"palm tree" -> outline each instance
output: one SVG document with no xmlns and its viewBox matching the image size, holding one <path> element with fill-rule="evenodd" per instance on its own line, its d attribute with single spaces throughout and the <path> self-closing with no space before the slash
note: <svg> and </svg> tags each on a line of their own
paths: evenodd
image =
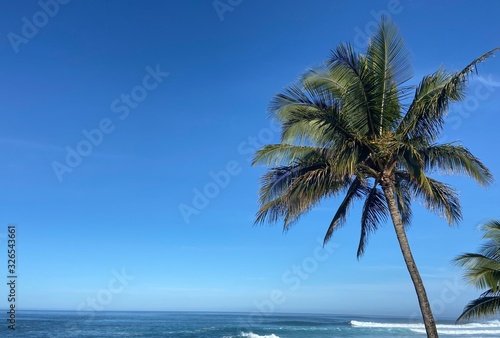
<svg viewBox="0 0 500 338">
<path fill-rule="evenodd" d="M 358 259 L 363 255 L 369 234 L 375 231 L 384 220 L 391 218 L 405 262 L 415 288 L 428 337 L 438 337 L 434 320 L 424 286 L 412 255 L 405 231 L 411 220 L 411 201 L 420 198 L 430 210 L 444 216 L 450 225 L 458 222 L 462 217 L 457 191 L 448 185 L 430 177 L 426 173 L 438 170 L 451 174 L 466 174 L 485 187 L 492 181 L 492 174 L 469 150 L 457 143 L 436 144 L 444 123 L 444 118 L 450 104 L 464 99 L 468 76 L 476 69 L 476 65 L 492 55 L 496 49 L 481 56 L 459 72 L 449 72 L 443 69 L 424 77 L 418 86 L 404 85 L 412 77 L 408 53 L 395 25 L 383 17 L 377 30 L 371 38 L 365 55 L 356 52 L 350 44 L 341 44 L 333 50 L 324 67 L 309 71 L 296 83 L 275 96 L 270 105 L 270 115 L 281 123 L 281 143 L 267 145 L 257 151 L 253 164 L 262 164 L 270 168 L 261 178 L 259 208 L 255 223 L 273 223 L 282 220 L 285 231 L 303 215 L 325 198 L 345 194 L 326 232 L 324 243 L 328 242 L 333 232 L 345 223 L 348 210 L 355 200 L 364 199 L 361 221 L 361 232 L 357 253 Z"/>
<path fill-rule="evenodd" d="M 480 253 L 469 253 L 463 254 L 454 259 L 454 262 L 467 270 L 465 276 L 469 281 L 469 283 L 480 289 L 489 289 L 480 295 L 480 297 L 472 301 L 464 308 L 463 312 L 457 320 L 457 322 L 496 314 L 500 312 L 500 221 L 493 220 L 485 224 L 482 228 L 485 232 L 483 239 L 488 240 L 480 249 Z"/>
</svg>

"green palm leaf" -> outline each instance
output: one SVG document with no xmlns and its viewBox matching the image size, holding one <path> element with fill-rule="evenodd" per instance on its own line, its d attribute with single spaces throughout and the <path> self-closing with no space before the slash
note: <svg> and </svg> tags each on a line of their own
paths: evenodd
<svg viewBox="0 0 500 338">
<path fill-rule="evenodd" d="M 360 258 L 364 253 L 369 233 L 375 232 L 381 223 L 386 221 L 388 217 L 388 210 L 384 194 L 378 187 L 379 182 L 375 180 L 373 187 L 369 191 L 365 200 L 362 212 L 361 225 L 361 233 L 357 253 L 357 257 Z"/>
<path fill-rule="evenodd" d="M 411 203 L 412 199 L 412 195 L 411 190 L 407 182 L 406 182 L 401 178 L 396 179 L 394 190 L 402 223 L 406 227 L 410 226 L 412 216 Z M 398 177 L 398 174 L 395 175 Z"/>
<path fill-rule="evenodd" d="M 277 144 L 267 145 L 257 151 L 252 164 L 262 164 L 268 166 L 277 166 L 289 163 L 292 163 L 302 158 L 310 158 L 315 156 L 320 157 L 325 157 L 325 149 L 309 146 L 298 146 L 291 144 L 283 144 Z"/>
<path fill-rule="evenodd" d="M 331 56 L 327 63 L 329 71 L 330 77 L 337 79 L 341 83 L 345 84 L 346 90 L 341 98 L 342 104 L 342 109 L 346 116 L 350 116 L 351 125 L 358 133 L 365 136 L 378 134 L 379 132 L 377 116 L 374 116 L 374 102 L 371 96 L 372 84 L 368 83 L 369 74 L 367 61 L 365 57 L 356 53 L 350 44 L 341 44 L 333 51 Z"/>
<path fill-rule="evenodd" d="M 428 147 L 424 153 L 424 160 L 428 171 L 431 171 L 437 168 L 447 174 L 463 174 L 477 180 L 475 181 L 481 185 L 486 186 L 493 182 L 493 175 L 468 149 L 460 145 L 456 145 L 452 143 L 446 143 L 448 144 L 434 145 Z"/>
<path fill-rule="evenodd" d="M 380 30 L 375 33 L 370 40 L 367 52 L 367 60 L 370 71 L 370 79 L 369 83 L 373 88 L 370 93 L 375 102 L 373 111 L 375 116 L 379 116 L 377 123 L 380 135 L 383 130 L 392 130 L 400 118 L 400 92 L 398 88 L 412 77 L 412 72 L 409 54 L 406 48 L 403 40 L 399 35 L 397 27 L 385 21 L 382 21 Z"/>
<path fill-rule="evenodd" d="M 477 71 L 477 65 L 493 55 L 499 48 L 495 48 L 477 58 L 459 72 L 451 74 L 441 69 L 431 75 L 424 78 L 418 87 L 413 101 L 397 129 L 397 134 L 403 138 L 410 138 L 419 136 L 424 137 L 431 143 L 437 139 L 441 133 L 444 122 L 444 116 L 448 109 L 450 103 L 460 101 L 464 99 L 465 90 L 468 77 L 472 72 Z"/>
<path fill-rule="evenodd" d="M 500 310 L 500 221 L 492 220 L 485 224 L 482 228 L 484 232 L 483 238 L 487 242 L 482 245 L 478 253 L 465 253 L 455 258 L 453 262 L 466 270 L 464 275 L 470 284 L 480 289 L 488 289 L 479 298 L 470 302 L 465 308 L 457 321 L 467 320 L 497 314 Z"/>
<path fill-rule="evenodd" d="M 347 213 L 353 201 L 362 197 L 363 195 L 363 191 L 365 187 L 363 182 L 359 178 L 355 178 L 350 184 L 349 188 L 342 202 L 338 208 L 328 228 L 324 238 L 324 244 L 326 244 L 330 239 L 334 231 L 343 225 L 344 225 L 347 217 Z"/>
<path fill-rule="evenodd" d="M 495 315 L 500 313 L 500 293 L 490 290 L 484 294 L 480 297 L 474 300 L 467 304 L 462 313 L 457 319 L 457 323 L 460 322 L 472 319 L 478 319 L 484 317 Z"/>
</svg>

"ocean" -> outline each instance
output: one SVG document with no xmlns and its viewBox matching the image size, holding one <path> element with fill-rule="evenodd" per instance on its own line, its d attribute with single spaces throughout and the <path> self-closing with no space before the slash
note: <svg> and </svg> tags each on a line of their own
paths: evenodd
<svg viewBox="0 0 500 338">
<path fill-rule="evenodd" d="M 409 319 L 371 316 L 367 317 L 359 316 L 315 314 L 266 314 L 187 312 L 101 312 L 89 313 L 58 311 L 17 311 L 16 316 L 16 330 L 8 329 L 8 323 L 4 320 L 3 326 L 0 330 L 0 337 L 41 337 L 153 337 L 199 338 L 305 338 L 342 337 L 425 337 L 424 325 Z M 438 329 L 441 337 L 500 337 L 500 321 L 492 321 L 462 325 L 455 325 L 452 320 L 438 321 Z"/>
</svg>

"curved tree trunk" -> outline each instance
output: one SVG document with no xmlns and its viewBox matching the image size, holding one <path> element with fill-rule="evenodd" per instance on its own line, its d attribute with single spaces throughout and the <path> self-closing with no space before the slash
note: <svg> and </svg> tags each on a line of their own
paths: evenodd
<svg viewBox="0 0 500 338">
<path fill-rule="evenodd" d="M 437 338 L 438 334 L 435 322 L 424 286 L 410 249 L 408 241 L 398 208 L 397 206 L 392 183 L 387 183 L 382 185 L 395 230 L 402 253 L 408 270 L 414 285 L 415 290 L 417 295 L 425 327 L 427 333 L 427 337 Z"/>
</svg>

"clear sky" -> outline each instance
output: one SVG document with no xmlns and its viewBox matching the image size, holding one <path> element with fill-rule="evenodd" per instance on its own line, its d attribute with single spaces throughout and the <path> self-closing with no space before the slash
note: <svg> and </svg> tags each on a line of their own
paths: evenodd
<svg viewBox="0 0 500 338">
<path fill-rule="evenodd" d="M 359 205 L 353 209 L 345 227 L 338 231 L 324 250 L 319 243 L 340 200 L 327 200 L 284 235 L 280 225 L 253 227 L 259 179 L 266 168 L 250 167 L 249 158 L 260 145 L 278 140 L 277 128 L 267 119 L 269 100 L 311 66 L 319 65 L 338 43 L 350 41 L 361 52 L 381 13 L 391 16 L 399 26 L 413 57 L 414 82 L 441 67 L 457 71 L 481 54 L 500 45 L 500 3 L 496 1 L 336 1 L 194 0 L 172 1 L 86 1 L 78 0 L 0 1 L 1 62 L 0 121 L 0 208 L 0 279 L 6 278 L 6 225 L 17 223 L 18 309 L 113 310 L 182 310 L 311 312 L 412 315 L 418 311 L 416 298 L 390 223 L 371 236 L 364 258 L 355 259 L 359 233 Z M 415 203 L 414 224 L 407 232 L 436 316 L 457 316 L 465 304 L 481 292 L 464 286 L 460 271 L 449 263 L 455 255 L 478 248 L 481 234 L 476 227 L 486 219 L 498 217 L 499 183 L 487 189 L 476 186 L 470 179 L 439 177 L 460 190 L 464 219 L 460 227 L 453 228 Z M 500 60 L 497 56 L 479 67 L 480 74 L 472 79 L 467 101 L 451 108 L 443 140 L 460 140 L 500 178 L 499 150 L 496 142 L 500 117 Z M 7 295 L 6 283 L 1 283 L 0 292 Z"/>
</svg>

